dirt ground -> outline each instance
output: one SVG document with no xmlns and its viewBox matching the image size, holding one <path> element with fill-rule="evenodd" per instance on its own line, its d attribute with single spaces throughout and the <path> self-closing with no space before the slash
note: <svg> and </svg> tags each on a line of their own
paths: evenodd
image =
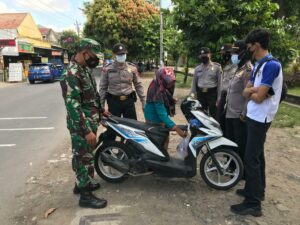
<svg viewBox="0 0 300 225">
<path fill-rule="evenodd" d="M 242 198 L 235 194 L 235 190 L 244 186 L 243 180 L 235 187 L 227 191 L 219 191 L 209 188 L 201 178 L 199 174 L 191 179 L 171 179 L 159 177 L 154 175 L 139 177 L 133 177 L 121 184 L 109 184 L 97 177 L 103 187 L 94 194 L 108 200 L 108 207 L 100 210 L 83 209 L 78 206 L 78 197 L 72 193 L 74 182 L 74 175 L 71 169 L 71 157 L 70 140 L 65 140 L 65 149 L 59 149 L 48 161 L 44 163 L 40 170 L 28 177 L 26 190 L 16 196 L 19 203 L 10 217 L 13 224 L 44 225 L 112 224 L 133 225 L 169 225 L 173 224 L 182 225 L 206 224 L 219 225 L 238 225 L 242 224 L 249 225 L 255 224 L 262 225 L 294 225 L 299 224 L 300 216 L 299 212 L 300 206 L 300 169 L 299 165 L 300 159 L 300 127 L 294 128 L 271 128 L 268 133 L 266 148 L 266 166 L 267 180 L 266 199 L 263 203 L 263 217 L 257 218 L 250 216 L 238 216 L 230 213 L 230 205 L 241 202 Z M 83 216 L 98 215 L 107 215 L 112 214 L 116 216 L 116 220 L 103 219 L 102 222 L 81 223 Z M 179 142 L 179 137 L 171 134 L 170 149 L 172 156 L 176 154 L 176 146 Z M 174 120 L 179 124 L 186 123 L 178 107 Z M 176 94 L 179 98 L 188 94 L 189 90 L 185 89 L 177 89 Z M 44 216 L 44 212 L 50 208 L 57 208 L 46 220 Z M 139 119 L 143 119 L 140 102 L 137 106 Z M 145 88 L 149 83 L 150 79 L 144 79 Z"/>
</svg>

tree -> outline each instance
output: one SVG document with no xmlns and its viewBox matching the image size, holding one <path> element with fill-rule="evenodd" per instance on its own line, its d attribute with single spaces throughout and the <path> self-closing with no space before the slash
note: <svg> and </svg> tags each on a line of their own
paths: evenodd
<svg viewBox="0 0 300 225">
<path fill-rule="evenodd" d="M 69 52 L 69 54 L 72 54 L 76 52 L 77 44 L 78 43 L 80 39 L 76 32 L 72 30 L 66 30 L 62 32 L 61 40 L 61 44 L 63 48 L 66 48 Z"/>
<path fill-rule="evenodd" d="M 210 47 L 213 53 L 218 53 L 222 44 L 227 43 L 231 43 L 236 40 L 244 38 L 248 32 L 257 27 L 264 27 L 269 29 L 272 34 L 272 39 L 270 49 L 274 55 L 284 62 L 290 61 L 290 57 L 289 51 L 294 47 L 292 42 L 288 41 L 288 29 L 286 21 L 284 18 L 276 18 L 275 13 L 279 10 L 279 5 L 269 0 L 233 0 L 229 1 L 211 0 L 172 0 L 175 4 L 174 11 L 175 21 L 179 29 L 181 29 L 188 44 L 189 53 L 192 57 L 196 57 L 201 46 L 205 46 Z M 220 54 L 214 54 L 218 56 Z"/>
<path fill-rule="evenodd" d="M 105 49 L 111 49 L 114 44 L 120 42 L 127 46 L 129 53 L 129 57 L 135 58 L 140 57 L 146 58 L 147 57 L 155 56 L 159 50 L 159 14 L 154 5 L 143 0 L 96 0 L 92 2 L 85 3 L 85 9 L 84 11 L 87 17 L 87 21 L 84 28 L 84 32 L 85 36 L 93 38 L 100 42 Z"/>
</svg>

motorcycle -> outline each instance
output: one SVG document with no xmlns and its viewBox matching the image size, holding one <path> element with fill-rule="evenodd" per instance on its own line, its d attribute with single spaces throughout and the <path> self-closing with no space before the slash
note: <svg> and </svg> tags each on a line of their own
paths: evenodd
<svg viewBox="0 0 300 225">
<path fill-rule="evenodd" d="M 162 176 L 168 177 L 189 178 L 194 177 L 197 173 L 197 159 L 200 152 L 203 156 L 200 161 L 200 175 L 207 185 L 218 190 L 226 190 L 235 186 L 243 176 L 244 169 L 242 161 L 236 152 L 237 144 L 229 140 L 224 137 L 218 122 L 201 109 L 201 104 L 195 99 L 190 97 L 182 102 L 181 109 L 189 124 L 188 126 L 179 126 L 184 130 L 188 132 L 187 143 L 187 155 L 184 159 L 180 159 L 170 156 L 164 146 L 164 144 L 169 135 L 170 130 L 158 124 L 150 124 L 129 119 L 112 116 L 107 118 L 102 118 L 102 124 L 108 129 L 112 130 L 122 141 L 105 141 L 103 135 L 100 135 L 95 155 L 95 167 L 96 171 L 101 178 L 108 182 L 119 183 L 124 181 L 130 176 L 135 176 L 148 175 L 153 173 Z"/>
</svg>

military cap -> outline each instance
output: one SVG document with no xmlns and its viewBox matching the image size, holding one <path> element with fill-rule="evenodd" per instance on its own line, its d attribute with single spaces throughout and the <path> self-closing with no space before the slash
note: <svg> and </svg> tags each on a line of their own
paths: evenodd
<svg viewBox="0 0 300 225">
<path fill-rule="evenodd" d="M 199 54 L 199 56 L 204 55 L 211 53 L 210 49 L 207 47 L 201 47 Z"/>
<path fill-rule="evenodd" d="M 247 47 L 246 43 L 242 40 L 237 40 L 239 41 L 236 41 L 233 45 L 231 49 L 231 53 L 234 53 L 239 54 L 247 49 Z"/>
<path fill-rule="evenodd" d="M 232 46 L 232 44 L 224 44 L 221 48 L 220 53 L 230 53 Z"/>
<path fill-rule="evenodd" d="M 113 53 L 118 55 L 125 54 L 127 53 L 127 49 L 126 48 L 123 44 L 119 43 L 118 43 L 114 45 L 112 51 Z"/>
<path fill-rule="evenodd" d="M 88 38 L 84 38 L 80 40 L 78 44 L 78 51 L 81 51 L 85 49 L 89 49 L 95 53 L 96 54 L 102 53 L 100 51 L 100 44 L 96 41 L 92 39 Z"/>
</svg>

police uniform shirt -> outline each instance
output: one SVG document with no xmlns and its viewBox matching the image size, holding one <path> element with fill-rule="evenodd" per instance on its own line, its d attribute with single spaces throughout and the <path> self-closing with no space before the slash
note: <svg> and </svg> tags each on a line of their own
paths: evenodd
<svg viewBox="0 0 300 225">
<path fill-rule="evenodd" d="M 110 93 L 111 95 L 118 96 L 128 95 L 132 93 L 133 89 L 132 84 L 134 84 L 135 89 L 141 101 L 143 106 L 145 105 L 145 98 L 144 89 L 140 80 L 138 76 L 138 72 L 136 67 L 132 64 L 127 62 L 121 67 L 115 62 L 112 63 L 103 68 L 103 72 L 101 77 L 100 82 L 99 92 L 101 101 L 101 105 L 104 106 L 106 96 L 106 92 Z"/>
<path fill-rule="evenodd" d="M 224 67 L 222 76 L 221 87 L 221 92 L 226 91 L 227 91 L 227 90 L 229 86 L 230 81 L 233 77 L 234 76 L 237 69 L 237 65 L 231 63 L 229 64 L 228 64 Z"/>
<path fill-rule="evenodd" d="M 243 91 L 246 86 L 250 76 L 252 68 L 252 64 L 249 62 L 243 66 L 239 69 L 236 72 L 230 82 L 229 85 L 227 92 L 226 103 L 226 118 L 238 118 L 242 115 L 244 116 L 246 115 L 247 105 L 248 100 L 242 95 Z"/>
<path fill-rule="evenodd" d="M 209 62 L 209 64 L 205 65 L 202 63 L 198 66 L 195 69 L 193 80 L 192 91 L 194 93 L 198 92 L 196 91 L 196 87 L 201 88 L 213 88 L 218 87 L 219 89 L 221 78 L 222 70 L 221 65 L 215 62 Z"/>
</svg>

